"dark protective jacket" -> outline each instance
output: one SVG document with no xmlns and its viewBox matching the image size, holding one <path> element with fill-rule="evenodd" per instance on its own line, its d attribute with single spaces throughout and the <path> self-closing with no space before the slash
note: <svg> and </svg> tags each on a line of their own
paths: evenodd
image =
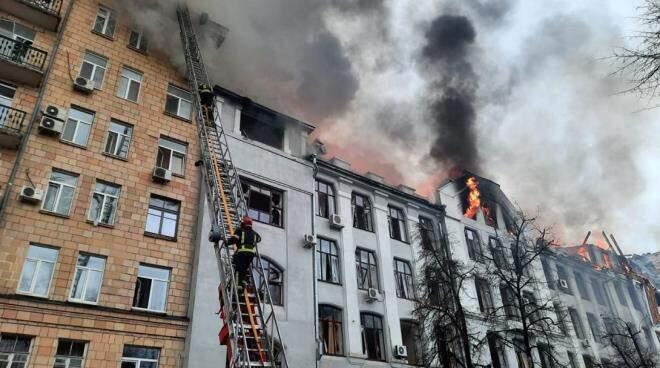
<svg viewBox="0 0 660 368">
<path fill-rule="evenodd" d="M 243 229 L 245 228 L 240 228 L 235 231 L 233 236 L 229 239 L 228 244 L 231 245 L 236 244 L 238 248 L 238 252 L 249 252 L 253 253 L 256 252 L 256 245 L 262 240 L 259 234 L 251 228 Z"/>
<path fill-rule="evenodd" d="M 213 92 L 208 86 L 204 85 L 201 85 L 199 89 L 200 101 L 202 105 L 211 107 L 213 103 L 213 99 L 214 95 Z"/>
</svg>

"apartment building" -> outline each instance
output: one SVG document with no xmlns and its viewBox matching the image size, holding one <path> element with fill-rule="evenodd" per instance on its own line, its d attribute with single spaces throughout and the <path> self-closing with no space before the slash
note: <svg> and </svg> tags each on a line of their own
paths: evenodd
<svg viewBox="0 0 660 368">
<path fill-rule="evenodd" d="M 543 269 L 553 294 L 568 311 L 567 323 L 571 325 L 572 355 L 573 367 L 591 368 L 596 364 L 608 362 L 615 353 L 602 337 L 613 330 L 613 319 L 619 318 L 635 327 L 641 333 L 638 339 L 642 346 L 653 352 L 660 352 L 660 340 L 654 329 L 654 324 L 647 295 L 643 286 L 639 281 L 626 275 L 618 257 L 610 251 L 598 247 L 592 244 L 584 244 L 579 246 L 557 248 L 552 254 L 546 255 L 543 259 Z"/>
<path fill-rule="evenodd" d="M 191 95 L 182 76 L 167 61 L 168 57 L 150 48 L 147 36 L 111 3 L 88 0 L 4 0 L 0 2 L 0 184 L 3 196 L 0 238 L 0 366 L 27 367 L 180 367 L 188 324 L 188 302 L 193 263 L 200 176 L 193 164 L 198 158 L 196 128 L 191 122 Z"/>
</svg>

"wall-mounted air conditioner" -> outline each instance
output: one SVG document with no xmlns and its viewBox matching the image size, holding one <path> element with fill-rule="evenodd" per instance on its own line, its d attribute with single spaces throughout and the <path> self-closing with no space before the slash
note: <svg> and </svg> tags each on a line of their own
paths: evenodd
<svg viewBox="0 0 660 368">
<path fill-rule="evenodd" d="M 303 244 L 305 248 L 313 248 L 316 244 L 316 239 L 315 235 L 311 234 L 305 234 L 303 239 L 304 241 L 304 243 Z"/>
<path fill-rule="evenodd" d="M 20 193 L 20 197 L 21 201 L 28 203 L 33 203 L 31 204 L 39 203 L 42 199 L 43 194 L 42 190 L 27 185 L 22 187 Z"/>
<path fill-rule="evenodd" d="M 172 173 L 171 171 L 164 168 L 159 167 L 155 167 L 152 174 L 152 180 L 155 182 L 162 183 L 166 183 L 172 180 Z"/>
<path fill-rule="evenodd" d="M 340 216 L 337 214 L 332 214 L 330 217 L 330 224 L 331 228 L 338 229 L 342 229 L 344 226 L 341 216 Z"/>
<path fill-rule="evenodd" d="M 43 115 L 47 116 L 60 121 L 64 121 L 66 119 L 67 111 L 67 110 L 59 106 L 55 105 L 47 105 L 45 109 L 43 111 Z"/>
<path fill-rule="evenodd" d="M 64 126 L 64 122 L 62 121 L 47 115 L 41 117 L 39 125 L 39 131 L 44 134 L 57 135 L 61 134 Z"/>
<path fill-rule="evenodd" d="M 367 291 L 366 300 L 369 302 L 374 302 L 379 300 L 380 298 L 380 293 L 378 289 L 374 288 L 369 288 Z"/>
<path fill-rule="evenodd" d="M 94 89 L 94 82 L 91 80 L 81 76 L 78 76 L 74 81 L 74 89 L 86 93 L 91 93 Z"/>
<path fill-rule="evenodd" d="M 395 358 L 403 359 L 407 358 L 407 347 L 403 345 L 395 345 L 394 347 L 394 351 L 393 351 Z"/>
</svg>

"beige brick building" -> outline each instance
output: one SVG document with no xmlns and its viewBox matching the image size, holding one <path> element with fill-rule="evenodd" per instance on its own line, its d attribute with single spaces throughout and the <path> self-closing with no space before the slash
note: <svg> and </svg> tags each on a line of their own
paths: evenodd
<svg viewBox="0 0 660 368">
<path fill-rule="evenodd" d="M 188 319 L 187 313 L 200 175 L 193 164 L 198 158 L 196 128 L 190 121 L 190 98 L 185 79 L 168 62 L 166 56 L 150 49 L 146 39 L 110 2 L 99 3 L 93 0 L 1 0 L 0 7 L 0 191 L 2 198 L 0 231 L 0 366 L 25 367 L 77 367 L 81 357 L 86 367 L 174 367 L 181 364 Z M 50 104 L 61 108 L 65 113 L 53 114 L 56 133 L 50 131 L 41 113 Z M 172 178 L 164 183 L 153 180 L 156 166 L 166 169 L 161 174 Z M 37 190 L 34 196 L 22 190 L 25 185 Z"/>
</svg>

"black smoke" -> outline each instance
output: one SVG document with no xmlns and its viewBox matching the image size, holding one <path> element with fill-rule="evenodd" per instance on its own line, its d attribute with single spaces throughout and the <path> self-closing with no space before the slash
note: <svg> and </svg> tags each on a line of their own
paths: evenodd
<svg viewBox="0 0 660 368">
<path fill-rule="evenodd" d="M 475 102 L 478 79 L 471 62 L 472 49 L 476 38 L 476 32 L 471 22 L 467 17 L 458 15 L 440 15 L 432 21 L 425 34 L 425 43 L 422 49 L 421 57 L 426 73 L 431 80 L 428 87 L 427 111 L 436 135 L 431 144 L 429 156 L 443 168 L 452 168 L 456 167 L 479 171 L 479 160 L 475 128 L 476 118 Z"/>
</svg>

